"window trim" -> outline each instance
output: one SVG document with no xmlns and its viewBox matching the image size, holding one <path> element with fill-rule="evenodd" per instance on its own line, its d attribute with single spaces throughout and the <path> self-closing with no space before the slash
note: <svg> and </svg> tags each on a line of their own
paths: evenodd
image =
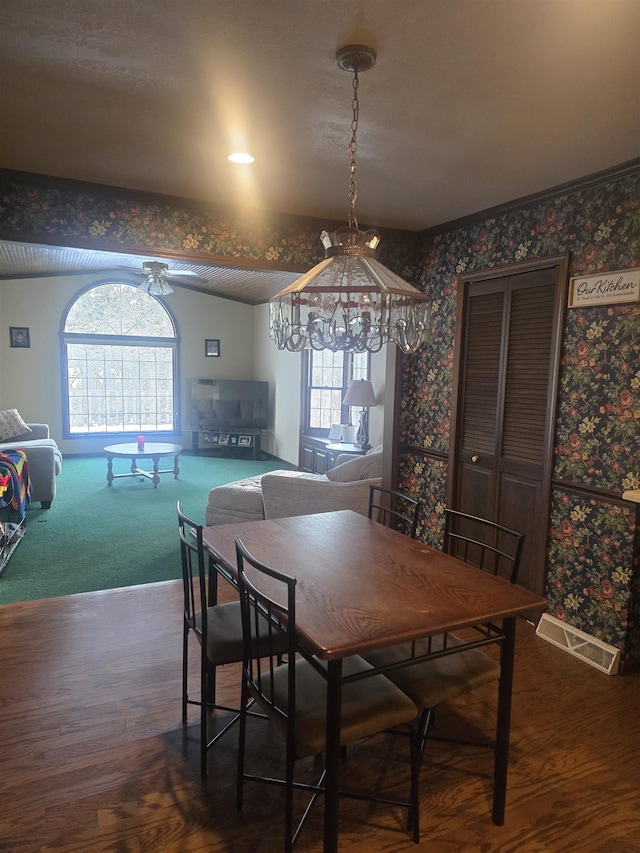
<svg viewBox="0 0 640 853">
<path fill-rule="evenodd" d="M 140 429 L 126 430 L 119 432 L 108 431 L 76 433 L 70 431 L 70 419 L 68 377 L 67 344 L 87 342 L 104 345 L 125 342 L 129 346 L 167 346 L 173 350 L 173 425 L 171 429 L 152 432 L 154 440 L 160 441 L 178 438 L 181 431 L 180 337 L 176 318 L 169 305 L 160 297 L 149 294 L 145 294 L 160 303 L 170 320 L 174 333 L 173 338 L 137 336 L 96 335 L 64 331 L 68 314 L 77 301 L 88 291 L 107 284 L 121 284 L 136 287 L 139 282 L 126 275 L 118 275 L 94 281 L 83 287 L 70 298 L 62 312 L 59 329 L 60 367 L 62 414 L 62 433 L 64 439 L 75 440 L 97 439 L 110 441 L 114 443 L 130 441 L 139 434 Z"/>
</svg>

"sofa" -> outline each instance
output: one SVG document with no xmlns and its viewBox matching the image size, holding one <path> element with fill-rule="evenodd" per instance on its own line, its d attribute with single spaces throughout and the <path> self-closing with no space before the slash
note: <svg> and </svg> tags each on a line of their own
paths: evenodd
<svg viewBox="0 0 640 853">
<path fill-rule="evenodd" d="M 62 455 L 56 443 L 49 435 L 49 428 L 47 424 L 28 424 L 18 421 L 15 429 L 28 428 L 10 437 L 4 437 L 11 429 L 8 424 L 17 422 L 10 420 L 0 417 L 0 435 L 4 435 L 0 441 L 0 453 L 5 453 L 9 450 L 22 450 L 26 453 L 32 489 L 31 499 L 32 503 L 40 502 L 42 508 L 49 509 L 56 494 L 56 477 L 62 472 Z"/>
<path fill-rule="evenodd" d="M 369 486 L 382 484 L 382 447 L 377 447 L 368 452 L 365 456 L 339 455 L 333 468 L 324 475 L 287 470 L 279 470 L 216 487 L 210 490 L 205 513 L 205 525 L 210 526 L 247 521 L 296 516 L 314 513 L 350 509 L 367 516 L 369 501 Z"/>
</svg>

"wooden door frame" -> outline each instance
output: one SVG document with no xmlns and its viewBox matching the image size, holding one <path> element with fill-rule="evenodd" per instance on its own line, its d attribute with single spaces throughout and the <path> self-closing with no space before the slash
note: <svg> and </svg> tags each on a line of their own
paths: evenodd
<svg viewBox="0 0 640 853">
<path fill-rule="evenodd" d="M 400 428 L 401 412 L 402 378 L 404 363 L 404 353 L 394 344 L 388 343 L 386 349 L 385 382 L 384 397 L 383 401 L 384 409 L 383 440 L 383 462 L 382 485 L 386 488 L 397 488 L 400 463 Z"/>
<path fill-rule="evenodd" d="M 467 320 L 468 301 L 466 295 L 470 286 L 483 280 L 492 280 L 557 267 L 557 273 L 554 306 L 555 320 L 551 347 L 556 356 L 556 365 L 550 377 L 547 400 L 547 410 L 545 426 L 546 442 L 542 476 L 543 504 L 549 512 L 553 461 L 553 451 L 558 402 L 558 393 L 562 356 L 562 344 L 564 333 L 568 287 L 569 253 L 533 259 L 523 262 L 485 269 L 456 277 L 458 285 L 452 392 L 451 424 L 447 492 L 447 506 L 455 508 L 458 488 L 456 475 L 460 457 L 458 427 L 458 415 L 462 408 L 463 384 L 461 374 L 463 346 L 463 335 Z"/>
</svg>

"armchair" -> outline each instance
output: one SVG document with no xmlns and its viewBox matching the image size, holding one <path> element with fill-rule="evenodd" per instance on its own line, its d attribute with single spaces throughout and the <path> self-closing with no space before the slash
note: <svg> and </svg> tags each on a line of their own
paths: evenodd
<svg viewBox="0 0 640 853">
<path fill-rule="evenodd" d="M 19 434 L 0 442 L 0 454 L 9 450 L 21 449 L 25 451 L 29 468 L 29 473 L 32 486 L 31 503 L 39 501 L 44 509 L 49 509 L 56 493 L 56 476 L 61 473 L 62 461 L 62 455 L 55 441 L 49 437 L 49 426 L 45 424 L 27 424 L 30 431 Z"/>
</svg>

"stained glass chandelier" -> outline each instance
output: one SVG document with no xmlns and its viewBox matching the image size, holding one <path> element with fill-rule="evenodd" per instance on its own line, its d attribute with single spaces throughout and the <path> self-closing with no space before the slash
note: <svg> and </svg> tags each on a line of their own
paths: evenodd
<svg viewBox="0 0 640 853">
<path fill-rule="evenodd" d="M 348 146 L 349 160 L 349 200 L 348 225 L 331 233 L 323 231 L 320 237 L 325 250 L 325 259 L 270 300 L 270 336 L 280 350 L 300 351 L 306 348 L 351 352 L 378 352 L 386 342 L 393 342 L 405 353 L 415 352 L 425 341 L 428 329 L 430 301 L 427 296 L 376 260 L 375 251 L 380 241 L 380 235 L 374 230 L 360 231 L 355 212 L 357 193 L 355 160 L 359 114 L 358 90 L 359 84 L 358 72 L 370 69 L 375 64 L 376 54 L 371 48 L 352 44 L 339 50 L 335 58 L 340 68 L 353 73 L 353 103 L 352 135 Z"/>
</svg>

